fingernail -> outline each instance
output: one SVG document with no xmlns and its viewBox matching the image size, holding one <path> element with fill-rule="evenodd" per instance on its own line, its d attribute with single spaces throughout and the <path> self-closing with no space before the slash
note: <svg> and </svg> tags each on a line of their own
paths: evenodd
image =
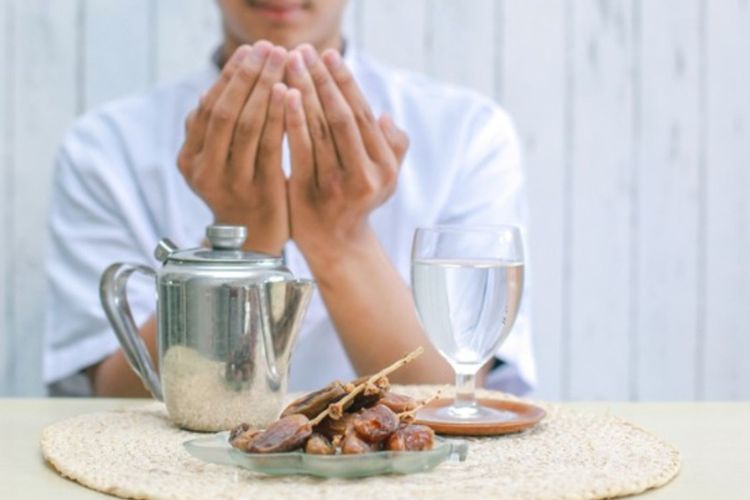
<svg viewBox="0 0 750 500">
<path fill-rule="evenodd" d="M 308 45 L 304 45 L 300 47 L 300 51 L 302 52 L 305 62 L 308 66 L 313 64 L 316 60 L 317 54 L 312 46 Z"/>
<path fill-rule="evenodd" d="M 252 60 L 256 63 L 260 63 L 264 62 L 268 55 L 270 50 L 268 46 L 264 44 L 260 44 L 253 47 L 251 55 Z"/>
<path fill-rule="evenodd" d="M 341 58 L 339 52 L 334 50 L 332 50 L 325 53 L 324 55 L 324 59 L 327 64 L 329 68 L 334 69 L 339 66 L 341 62 Z"/>
<path fill-rule="evenodd" d="M 287 89 L 286 85 L 278 81 L 272 88 L 272 99 L 276 101 L 282 100 L 286 94 Z"/>
<path fill-rule="evenodd" d="M 294 72 L 298 73 L 302 73 L 305 69 L 303 61 L 301 56 L 299 52 L 295 50 L 290 55 L 290 62 L 291 68 Z"/>
<path fill-rule="evenodd" d="M 240 46 L 234 51 L 229 60 L 229 62 L 235 63 L 239 63 L 240 62 L 245 58 L 247 54 L 247 50 L 244 46 Z"/>
<path fill-rule="evenodd" d="M 278 50 L 274 49 L 270 55 L 269 62 L 269 66 L 274 69 L 280 67 L 284 63 L 285 57 L 285 52 L 280 49 Z"/>
<path fill-rule="evenodd" d="M 288 95 L 288 100 L 291 110 L 295 112 L 299 111 L 301 104 L 300 94 L 297 92 L 290 92 L 286 95 Z"/>
</svg>

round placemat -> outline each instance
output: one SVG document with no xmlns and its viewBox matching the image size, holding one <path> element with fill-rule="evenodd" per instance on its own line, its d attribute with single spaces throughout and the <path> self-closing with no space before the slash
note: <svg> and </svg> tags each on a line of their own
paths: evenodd
<svg viewBox="0 0 750 500">
<path fill-rule="evenodd" d="M 301 476 L 269 477 L 235 467 L 205 463 L 187 454 L 181 443 L 202 434 L 178 429 L 168 421 L 164 406 L 159 403 L 118 411 L 101 412 L 74 417 L 44 428 L 41 440 L 42 453 L 50 464 L 63 475 L 91 488 L 114 495 L 133 498 L 324 498 L 359 499 L 372 498 L 457 497 L 579 499 L 606 498 L 637 493 L 666 484 L 678 473 L 680 460 L 678 451 L 654 435 L 618 417 L 570 410 L 558 406 L 534 402 L 547 410 L 547 416 L 537 426 L 521 433 L 495 437 L 469 438 L 469 452 L 466 462 L 446 462 L 430 473 L 402 476 L 381 476 L 357 480 L 323 479 Z M 424 397 L 434 393 L 436 387 L 398 387 L 399 392 Z M 480 397 L 516 399 L 501 393 L 479 390 Z"/>
</svg>

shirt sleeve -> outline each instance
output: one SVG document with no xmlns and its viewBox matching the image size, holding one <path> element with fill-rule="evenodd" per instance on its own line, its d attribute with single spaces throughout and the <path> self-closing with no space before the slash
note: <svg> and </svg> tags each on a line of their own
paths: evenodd
<svg viewBox="0 0 750 500">
<path fill-rule="evenodd" d="M 44 352 L 44 378 L 47 383 L 55 382 L 98 362 L 115 352 L 119 345 L 100 304 L 99 283 L 102 272 L 113 262 L 120 261 L 154 265 L 149 246 L 155 241 L 153 228 L 143 203 L 138 203 L 140 193 L 123 143 L 113 124 L 102 115 L 91 115 L 81 119 L 66 137 L 56 157 L 50 206 L 48 252 L 46 273 L 48 289 Z M 137 324 L 142 324 L 152 312 L 155 304 L 155 284 L 147 278 L 133 278 L 128 288 L 129 304 Z"/>
<path fill-rule="evenodd" d="M 525 181 L 522 165 L 519 141 L 512 121 L 504 111 L 493 104 L 488 103 L 478 109 L 463 130 L 462 151 L 453 188 L 439 219 L 439 224 L 452 225 L 514 225 L 520 228 L 524 242 L 524 287 L 520 308 L 514 326 L 497 355 L 507 363 L 491 373 L 487 380 L 487 385 L 520 394 L 528 391 L 536 382 L 535 366 L 531 351 L 530 296 L 531 283 L 527 237 L 528 226 Z"/>
</svg>

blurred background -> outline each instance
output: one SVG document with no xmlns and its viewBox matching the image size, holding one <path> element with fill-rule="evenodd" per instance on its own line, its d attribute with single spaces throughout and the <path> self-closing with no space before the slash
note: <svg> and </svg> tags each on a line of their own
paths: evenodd
<svg viewBox="0 0 750 500">
<path fill-rule="evenodd" d="M 473 88 L 496 99 L 514 116 L 523 142 L 529 187 L 534 336 L 540 380 L 536 396 L 554 399 L 669 400 L 714 399 L 750 399 L 750 31 L 750 0 L 350 0 L 345 22 L 349 40 L 382 61 Z M 43 395 L 40 369 L 47 203 L 53 155 L 64 132 L 77 115 L 114 97 L 139 91 L 205 66 L 220 38 L 218 10 L 210 0 L 3 0 L 0 4 L 0 256 L 0 395 Z"/>
</svg>

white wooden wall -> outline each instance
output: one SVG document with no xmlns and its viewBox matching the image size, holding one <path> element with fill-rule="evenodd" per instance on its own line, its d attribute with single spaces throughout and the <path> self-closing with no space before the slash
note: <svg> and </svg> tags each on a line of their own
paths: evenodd
<svg viewBox="0 0 750 500">
<path fill-rule="evenodd" d="M 353 42 L 384 61 L 472 87 L 494 97 L 514 115 L 523 140 L 530 188 L 534 324 L 542 397 L 572 399 L 750 399 L 750 39 L 750 1 L 737 0 L 351 0 L 345 26 Z M 0 394 L 40 394 L 39 366 L 46 208 L 52 155 L 65 129 L 76 115 L 108 99 L 178 76 L 203 64 L 219 39 L 217 11 L 211 0 L 5 0 L 0 7 L 0 235 Z"/>
</svg>

